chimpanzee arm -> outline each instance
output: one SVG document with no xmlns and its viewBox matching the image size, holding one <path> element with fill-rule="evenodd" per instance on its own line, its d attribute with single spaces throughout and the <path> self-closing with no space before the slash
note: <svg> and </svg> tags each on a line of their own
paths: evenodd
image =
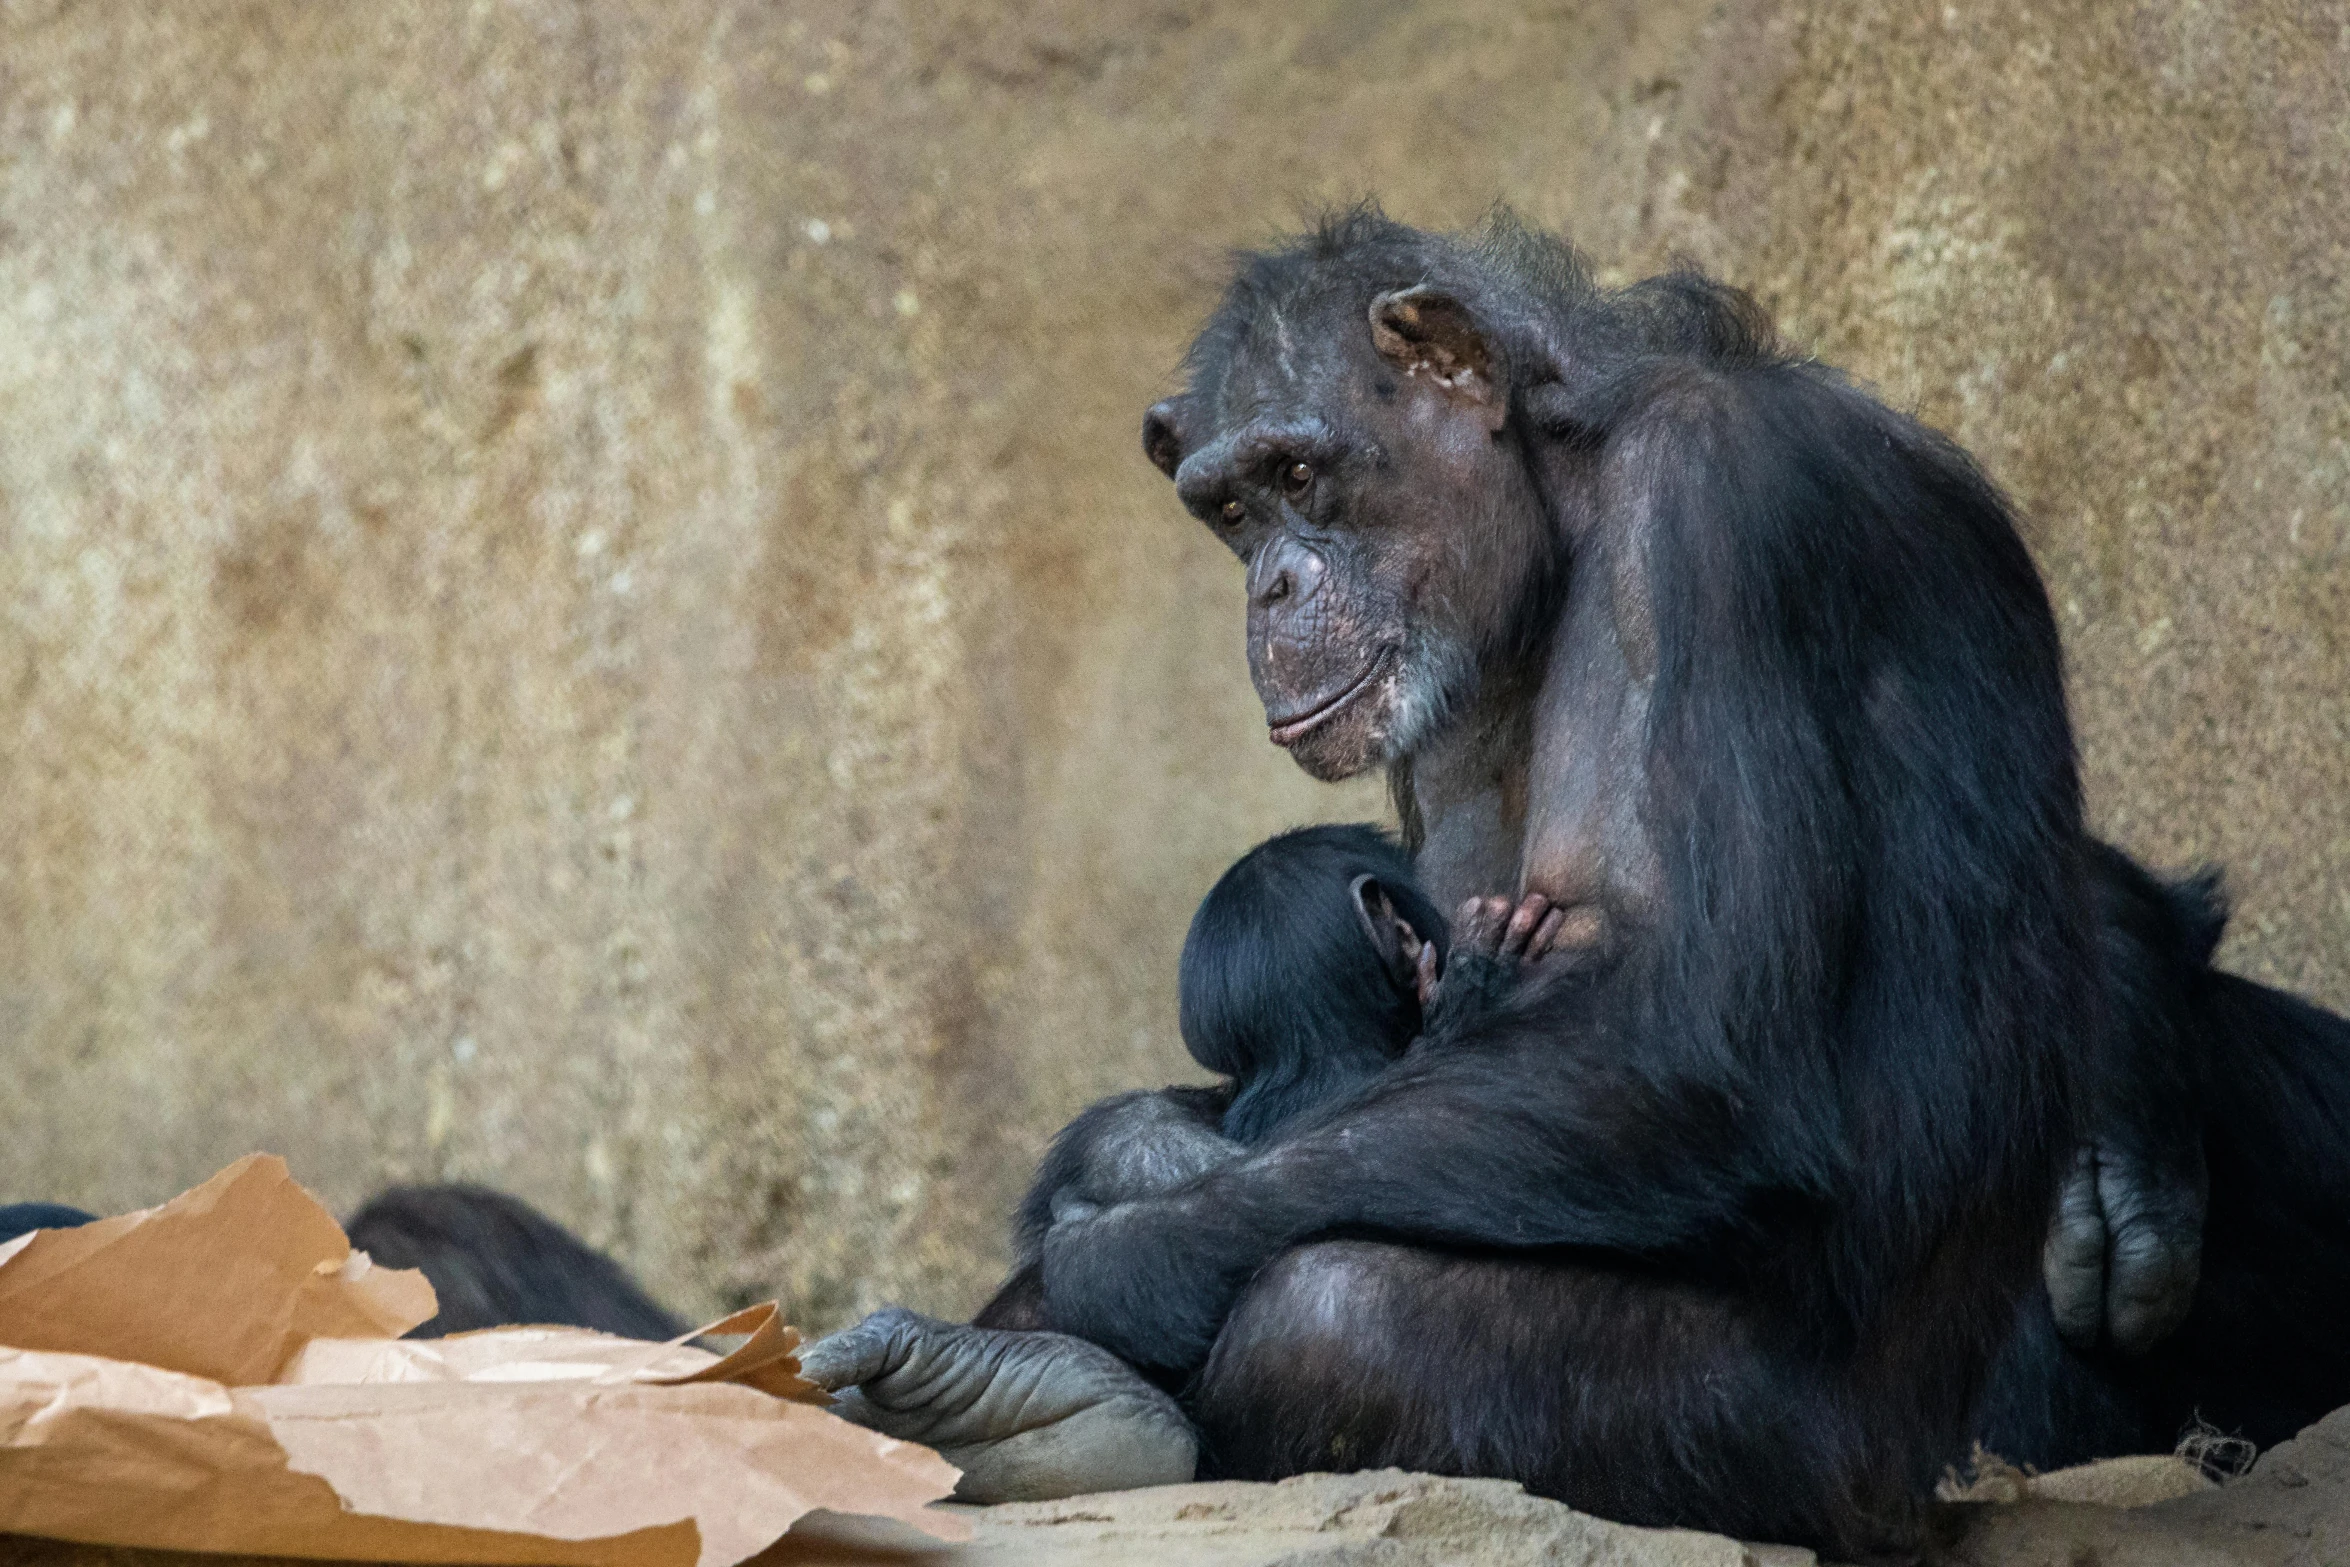
<svg viewBox="0 0 2350 1567">
<path fill-rule="evenodd" d="M 975 1328 L 1032 1331 L 1045 1327 L 1042 1272 L 1037 1260 L 1043 1236 L 1058 1221 L 1086 1217 L 1110 1205 L 1172 1190 L 1203 1172 L 1240 1155 L 1242 1147 L 1222 1137 L 1217 1127 L 1233 1093 L 1229 1087 L 1175 1087 L 1156 1092 L 1140 1091 L 1117 1095 L 1091 1105 L 1057 1134 L 1014 1218 L 1016 1270 L 971 1320 Z"/>
<path fill-rule="evenodd" d="M 1583 1247 L 1653 1255 L 1693 1246 L 1716 1232 L 1771 1183 L 1737 1119 L 1728 1086 L 1691 1077 L 1670 1083 L 1627 1069 L 1619 1051 L 1573 1049 L 1552 1034 L 1521 1030 L 1516 1037 L 1416 1052 L 1367 1089 L 1272 1145 L 1220 1167 L 1167 1195 L 1133 1201 L 1054 1226 L 1042 1244 L 1044 1326 L 1090 1339 L 1145 1370 L 1181 1371 L 1199 1364 L 1237 1291 L 1271 1257 L 1310 1237 L 1343 1234 L 1442 1246 L 1507 1248 Z"/>
<path fill-rule="evenodd" d="M 1042 1237 L 1056 1222 L 1087 1216 L 1105 1206 L 1171 1191 L 1243 1151 L 1217 1128 L 1232 1094 L 1228 1087 L 1176 1087 L 1155 1091 L 1134 1091 L 1109 1097 L 1088 1107 L 1055 1137 L 1014 1217 L 1016 1252 L 1024 1260 L 1033 1260 Z"/>
<path fill-rule="evenodd" d="M 2087 1052 L 2086 1137 L 2062 1190 L 2043 1263 L 2056 1328 L 2078 1348 L 2144 1353 L 2184 1320 L 2196 1296 L 2208 1186 L 2201 1134 L 2202 1079 L 2213 1045 L 2202 1017 L 2210 956 L 2226 923 L 2225 901 L 2212 875 L 2165 885 L 2120 851 L 2099 843 L 2090 856 L 2107 984 L 2107 1012 L 2093 1051 Z"/>
</svg>

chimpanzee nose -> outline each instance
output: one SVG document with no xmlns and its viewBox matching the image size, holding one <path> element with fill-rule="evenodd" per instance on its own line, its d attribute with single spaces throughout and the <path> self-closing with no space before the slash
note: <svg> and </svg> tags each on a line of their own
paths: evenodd
<svg viewBox="0 0 2350 1567">
<path fill-rule="evenodd" d="M 1323 582 L 1327 569 L 1321 555 L 1293 538 L 1275 537 L 1260 548 L 1250 562 L 1247 585 L 1251 606 L 1262 610 L 1293 609 L 1310 599 Z"/>
</svg>

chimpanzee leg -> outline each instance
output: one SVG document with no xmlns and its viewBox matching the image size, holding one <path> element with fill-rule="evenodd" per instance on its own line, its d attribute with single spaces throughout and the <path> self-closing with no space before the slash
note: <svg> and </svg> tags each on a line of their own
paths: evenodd
<svg viewBox="0 0 2350 1567">
<path fill-rule="evenodd" d="M 1288 1252 L 1258 1273 L 1224 1327 L 1187 1400 L 1204 1438 L 1203 1476 L 1265 1480 L 1308 1471 L 1386 1467 L 1516 1479 L 1533 1491 L 1622 1522 L 1695 1526 L 1855 1553 L 1914 1544 L 1930 1475 L 1865 1429 L 1831 1373 L 1791 1345 L 1779 1347 L 1762 1319 L 1726 1295 L 1581 1264 L 1458 1256 L 1378 1243 L 1338 1240 Z M 1835 1528 L 1858 1517 L 1866 1538 Z"/>
</svg>

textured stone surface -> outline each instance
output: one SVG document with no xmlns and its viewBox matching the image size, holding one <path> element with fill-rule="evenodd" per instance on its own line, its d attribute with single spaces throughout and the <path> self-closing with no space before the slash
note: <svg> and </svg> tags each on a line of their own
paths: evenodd
<svg viewBox="0 0 2350 1567">
<path fill-rule="evenodd" d="M 1958 433 L 2022 499 L 2065 620 L 2098 818 L 2157 860 L 2228 859 L 2243 901 L 2233 962 L 2350 1005 L 2350 99 L 2350 35 L 2323 5 L 1723 0 L 1580 3 L 1099 0 L 730 6 L 695 0 L 99 5 L 0 0 L 0 1040 L 0 1191 L 116 1208 L 163 1198 L 260 1145 L 343 1206 L 389 1178 L 477 1177 L 518 1191 L 620 1251 L 685 1311 L 778 1292 L 816 1330 L 889 1298 L 950 1314 L 970 1307 L 1001 1263 L 999 1220 L 1044 1135 L 1086 1098 L 1184 1073 L 1172 1025 L 1172 964 L 1190 904 L 1229 856 L 1279 824 L 1379 811 L 1378 789 L 1320 790 L 1264 743 L 1240 659 L 1237 568 L 1171 504 L 1134 440 L 1233 244 L 1267 237 L 1313 203 L 1374 191 L 1414 221 L 1459 222 L 1504 196 L 1630 274 L 1682 250 L 1761 291 L 1802 339 Z"/>
<path fill-rule="evenodd" d="M 1811 1567 L 1812 1552 L 1687 1531 L 1636 1529 L 1602 1521 L 1503 1483 L 1378 1471 L 1344 1476 L 1310 1475 L 1272 1485 L 1233 1482 L 1179 1486 L 986 1509 L 954 1508 L 976 1524 L 971 1542 L 945 1547 L 898 1525 L 818 1516 L 753 1561 L 761 1567 L 1106 1567 L 1139 1562 L 1172 1567 Z M 2350 1412 L 2345 1410 L 2275 1450 L 2244 1478 L 2218 1488 L 2155 1469 L 2169 1459 L 2112 1461 L 2027 1479 L 2012 1491 L 1950 1509 L 1943 1537 L 1927 1558 L 1950 1567 L 2167 1567 L 2187 1561 L 2225 1567 L 2326 1567 L 2350 1553 Z M 118 1550 L 0 1535 L 0 1563 L 10 1567 L 269 1567 L 266 1560 Z"/>
<path fill-rule="evenodd" d="M 945 1567 L 1082 1567 L 1099 1563 L 1146 1561 L 1177 1567 L 1267 1567 L 1277 1563 L 1317 1567 L 1808 1567 L 1813 1553 L 1781 1547 L 1750 1547 L 1716 1534 L 1625 1527 L 1526 1494 L 1513 1483 L 1436 1477 L 1389 1470 L 1343 1475 L 1306 1475 L 1276 1484 L 1206 1483 L 969 1511 L 978 1525 L 971 1544 L 936 1552 L 918 1547 L 911 1557 Z M 774 1567 L 846 1562 L 817 1537 L 774 1551 Z"/>
<path fill-rule="evenodd" d="M 1220 1483 L 1177 1486 L 994 1508 L 953 1507 L 976 1525 L 970 1542 L 945 1547 L 900 1524 L 818 1515 L 752 1561 L 763 1567 L 1093 1567 L 1146 1561 L 1154 1567 L 1571 1567 L 1810 1567 L 1813 1553 L 1784 1547 L 1747 1546 L 1719 1535 L 1618 1526 L 1526 1494 L 1512 1483 L 1379 1472 L 1303 1476 L 1275 1485 Z M 0 1563 L 7 1567 L 268 1567 L 271 1558 L 233 1558 L 81 1546 L 0 1535 Z"/>
<path fill-rule="evenodd" d="M 2350 1409 L 2338 1411 L 2261 1456 L 2250 1472 L 2231 1482 L 2125 1511 L 2048 1497 L 2088 1497 L 2110 1489 L 2098 1476 L 2116 1465 L 2093 1465 L 2036 1480 L 2033 1495 L 2017 1504 L 1968 1508 L 1962 1534 L 1948 1555 L 1954 1567 L 2166 1567 L 2179 1562 L 2209 1563 L 2217 1567 L 2327 1567 L 2350 1558 Z"/>
</svg>

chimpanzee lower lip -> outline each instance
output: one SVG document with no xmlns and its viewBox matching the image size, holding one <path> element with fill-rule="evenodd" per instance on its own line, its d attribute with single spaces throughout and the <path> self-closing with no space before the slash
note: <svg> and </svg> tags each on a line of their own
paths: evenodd
<svg viewBox="0 0 2350 1567">
<path fill-rule="evenodd" d="M 1269 737 L 1273 743 L 1286 747 L 1329 720 L 1369 687 L 1390 662 L 1395 650 L 1391 646 L 1381 648 L 1360 675 L 1344 689 L 1306 713 L 1290 718 L 1269 721 Z"/>
</svg>

